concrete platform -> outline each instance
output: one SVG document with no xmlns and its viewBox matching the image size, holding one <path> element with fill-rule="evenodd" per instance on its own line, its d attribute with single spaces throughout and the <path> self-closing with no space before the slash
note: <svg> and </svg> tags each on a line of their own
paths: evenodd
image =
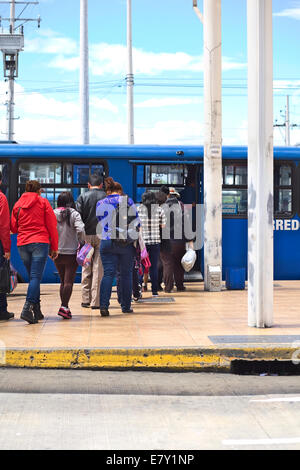
<svg viewBox="0 0 300 470">
<path fill-rule="evenodd" d="M 208 370 L 230 371 L 231 362 L 237 359 L 256 360 L 291 360 L 297 356 L 297 352 L 300 347 L 300 281 L 275 281 L 274 286 L 274 327 L 266 329 L 251 328 L 247 326 L 247 291 L 229 291 L 225 289 L 218 293 L 205 292 L 203 283 L 188 283 L 186 292 L 167 294 L 162 293 L 158 299 L 152 299 L 150 293 L 145 293 L 141 302 L 133 303 L 134 314 L 123 314 L 113 293 L 110 311 L 110 317 L 102 318 L 97 310 L 81 308 L 81 285 L 75 285 L 70 305 L 74 317 L 70 320 L 64 320 L 56 314 L 60 305 L 58 284 L 43 284 L 41 288 L 42 310 L 46 319 L 34 325 L 30 325 L 20 319 L 20 314 L 25 298 L 27 284 L 20 284 L 13 294 L 9 296 L 9 311 L 15 312 L 15 319 L 5 322 L 0 322 L 0 366 L 9 367 L 119 369 Z"/>
</svg>

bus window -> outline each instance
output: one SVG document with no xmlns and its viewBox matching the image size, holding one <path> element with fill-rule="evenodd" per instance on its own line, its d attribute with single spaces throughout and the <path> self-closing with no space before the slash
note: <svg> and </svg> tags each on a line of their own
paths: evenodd
<svg viewBox="0 0 300 470">
<path fill-rule="evenodd" d="M 42 196 L 47 198 L 54 209 L 57 203 L 57 199 L 60 193 L 66 191 L 71 191 L 75 201 L 81 193 L 88 190 L 88 185 L 89 175 L 96 173 L 100 175 L 102 182 L 104 179 L 104 164 L 96 162 L 79 163 L 75 162 L 39 162 L 20 162 L 18 168 L 18 197 L 25 191 L 25 185 L 28 180 L 38 180 L 42 185 L 43 191 Z"/>
<path fill-rule="evenodd" d="M 187 171 L 186 165 L 180 164 L 172 164 L 168 165 L 164 164 L 142 165 L 136 164 L 136 175 L 137 181 L 136 200 L 140 203 L 142 194 L 148 189 L 154 191 L 158 191 L 162 185 L 176 187 L 178 191 L 184 189 L 188 172 Z"/>
<path fill-rule="evenodd" d="M 8 200 L 9 198 L 9 167 L 7 163 L 0 163 L 0 170 L 2 174 L 2 182 L 0 188 L 0 190 L 4 193 Z"/>
<path fill-rule="evenodd" d="M 222 213 L 226 216 L 234 216 L 247 217 L 247 167 L 245 163 L 225 163 L 223 166 L 223 178 L 222 201 Z"/>
<path fill-rule="evenodd" d="M 293 164 L 283 163 L 276 163 L 274 166 L 274 209 L 275 217 L 291 217 L 294 211 L 293 204 L 293 180 L 294 168 Z"/>
<path fill-rule="evenodd" d="M 21 163 L 19 166 L 19 176 L 18 180 L 19 184 L 26 184 L 27 181 L 32 180 L 38 180 L 42 184 L 61 184 L 61 163 Z"/>
</svg>

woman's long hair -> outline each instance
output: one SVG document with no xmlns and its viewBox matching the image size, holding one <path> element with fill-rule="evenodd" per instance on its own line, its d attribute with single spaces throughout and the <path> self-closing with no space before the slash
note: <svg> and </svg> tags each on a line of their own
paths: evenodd
<svg viewBox="0 0 300 470">
<path fill-rule="evenodd" d="M 114 192 L 118 192 L 119 194 L 123 194 L 123 189 L 120 183 L 114 181 L 112 177 L 107 177 L 104 181 L 105 190 L 107 194 L 110 194 Z"/>
<path fill-rule="evenodd" d="M 57 207 L 63 207 L 67 209 L 61 212 L 62 219 L 62 222 L 66 221 L 69 227 L 70 225 L 71 208 L 76 209 L 74 199 L 71 192 L 61 192 L 57 199 Z"/>
<path fill-rule="evenodd" d="M 155 193 L 151 191 L 146 191 L 142 196 L 142 203 L 147 209 L 148 214 L 148 218 L 151 219 L 151 210 L 152 206 L 157 204 Z"/>
</svg>

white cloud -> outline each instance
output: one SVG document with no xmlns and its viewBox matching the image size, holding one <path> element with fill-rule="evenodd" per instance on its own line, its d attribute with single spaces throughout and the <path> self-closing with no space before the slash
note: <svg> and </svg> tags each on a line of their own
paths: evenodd
<svg viewBox="0 0 300 470">
<path fill-rule="evenodd" d="M 283 10 L 280 12 L 274 13 L 274 16 L 283 17 L 287 17 L 293 19 L 300 20 L 300 7 L 295 7 L 297 8 L 292 8 Z"/>
<path fill-rule="evenodd" d="M 194 104 L 198 104 L 202 102 L 202 98 L 184 98 L 178 97 L 180 98 L 167 97 L 169 98 L 156 98 L 150 99 L 137 103 L 135 103 L 134 107 L 137 108 L 156 108 L 174 106 L 189 105 Z"/>
<path fill-rule="evenodd" d="M 25 46 L 24 48 L 25 52 L 35 53 L 50 54 L 57 54 L 70 55 L 78 53 L 78 45 L 76 41 L 70 38 L 66 37 L 60 35 L 54 31 L 47 29 L 39 32 L 37 37 L 29 39 L 25 39 Z"/>
<path fill-rule="evenodd" d="M 165 53 L 165 52 L 156 53 L 143 50 L 139 48 L 133 48 L 133 62 L 135 74 L 153 75 L 165 72 L 179 71 L 190 72 L 195 72 L 204 71 L 203 55 L 193 56 L 184 52 Z M 33 39 L 27 42 L 25 50 L 29 52 L 37 52 L 56 55 L 48 64 L 51 67 L 72 71 L 78 70 L 80 65 L 78 51 L 78 44 L 73 39 L 58 36 L 50 30 L 45 36 Z M 96 76 L 111 75 L 126 75 L 127 53 L 126 45 L 116 44 L 98 43 L 100 44 L 91 44 L 89 48 L 89 61 L 91 74 Z M 247 68 L 247 63 L 237 62 L 230 58 L 224 56 L 222 60 L 222 66 L 224 71 Z"/>
<path fill-rule="evenodd" d="M 67 57 L 62 54 L 60 54 L 47 64 L 49 65 L 47 66 L 54 68 L 70 71 L 75 71 L 79 70 L 80 65 L 80 61 L 79 57 Z"/>
<path fill-rule="evenodd" d="M 93 97 L 90 97 L 90 104 L 91 108 L 93 108 L 97 110 L 101 109 L 102 110 L 106 110 L 111 112 L 115 114 L 116 114 L 120 111 L 118 111 L 118 107 L 112 104 L 108 99 L 104 98 L 101 99 L 95 96 L 91 96 Z"/>
</svg>

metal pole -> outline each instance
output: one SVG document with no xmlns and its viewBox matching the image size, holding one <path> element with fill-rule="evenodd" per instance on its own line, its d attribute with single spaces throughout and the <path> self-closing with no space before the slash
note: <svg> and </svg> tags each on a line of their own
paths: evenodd
<svg viewBox="0 0 300 470">
<path fill-rule="evenodd" d="M 8 128 L 7 132 L 8 140 L 14 140 L 14 69 L 11 67 L 8 82 Z M 15 0 L 11 0 L 10 17 L 10 33 L 14 35 L 15 19 Z"/>
<path fill-rule="evenodd" d="M 88 56 L 88 0 L 80 0 L 80 120 L 81 142 L 83 144 L 89 144 L 89 74 L 88 69 L 89 65 Z"/>
<path fill-rule="evenodd" d="M 132 13 L 131 0 L 127 0 L 127 51 L 128 55 L 127 72 L 126 80 L 127 84 L 127 108 L 128 130 L 128 144 L 134 144 L 134 117 L 133 104 L 134 102 L 133 95 L 134 77 L 133 72 L 132 49 Z"/>
<path fill-rule="evenodd" d="M 252 327 L 271 327 L 273 323 L 273 57 L 272 34 L 272 0 L 247 0 L 248 41 L 248 325 Z"/>
<path fill-rule="evenodd" d="M 204 285 L 206 290 L 221 290 L 221 276 L 219 282 L 212 287 L 209 282 L 209 266 L 217 267 L 220 271 L 220 277 L 222 272 L 222 63 L 221 40 L 221 0 L 204 0 L 203 7 L 204 42 L 204 117 L 205 121 L 204 142 L 204 203 L 205 207 L 204 228 Z"/>
<path fill-rule="evenodd" d="M 289 97 L 287 94 L 286 99 L 286 108 L 285 127 L 285 144 L 286 146 L 290 146 L 290 121 L 289 102 Z"/>
</svg>

